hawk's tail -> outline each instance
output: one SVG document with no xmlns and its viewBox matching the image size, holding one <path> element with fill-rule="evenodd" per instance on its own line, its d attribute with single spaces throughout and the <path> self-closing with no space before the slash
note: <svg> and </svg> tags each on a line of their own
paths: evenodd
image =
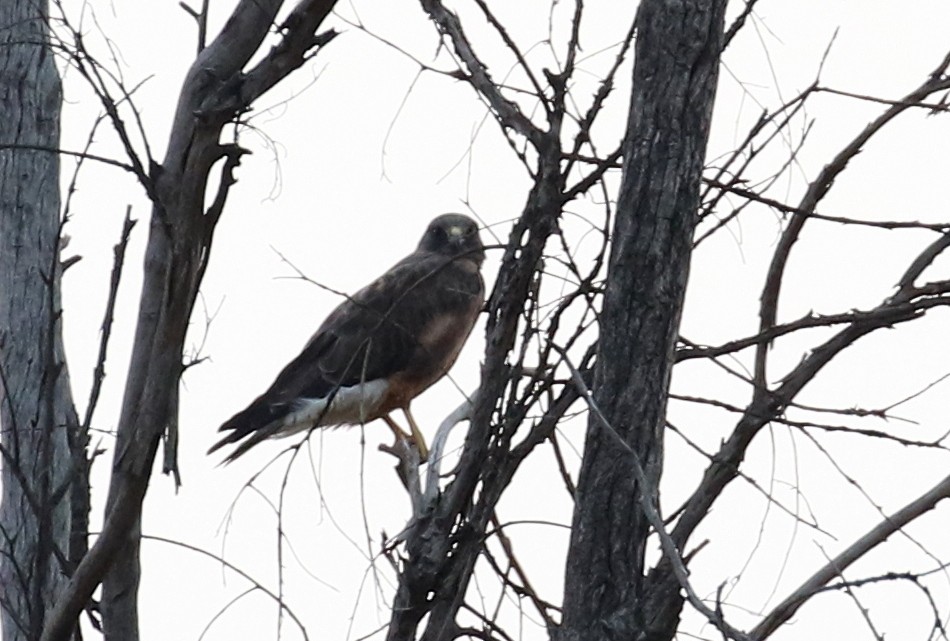
<svg viewBox="0 0 950 641">
<path fill-rule="evenodd" d="M 293 409 L 287 404 L 275 404 L 255 401 L 248 407 L 235 415 L 223 424 L 218 431 L 227 433 L 207 451 L 209 455 L 226 445 L 233 444 L 239 444 L 223 461 L 228 464 L 238 458 L 255 445 L 275 435 L 283 426 L 283 418 Z"/>
</svg>

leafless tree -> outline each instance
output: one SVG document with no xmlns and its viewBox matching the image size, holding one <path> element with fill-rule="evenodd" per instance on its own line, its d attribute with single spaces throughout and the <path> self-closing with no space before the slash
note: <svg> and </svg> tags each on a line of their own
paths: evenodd
<svg viewBox="0 0 950 641">
<path fill-rule="evenodd" d="M 47 24 L 32 4 L 4 3 L 0 10 L 0 100 L 5 114 L 20 113 L 19 118 L 0 118 L 0 140 L 21 146 L 19 150 L 0 149 L 0 313 L 0 415 L 3 495 L 0 504 L 0 612 L 5 640 L 38 639 L 48 612 L 63 591 L 69 559 L 72 479 L 83 471 L 72 466 L 70 437 L 78 423 L 72 400 L 63 349 L 59 309 L 61 266 L 59 260 L 60 226 L 59 156 L 48 151 L 58 147 L 61 89 L 51 50 L 37 44 L 46 40 Z"/>
<path fill-rule="evenodd" d="M 943 102 L 927 103 L 950 87 L 947 57 L 908 96 L 884 103 L 883 113 L 840 150 L 808 185 L 797 205 L 765 196 L 775 177 L 748 184 L 750 169 L 765 147 L 772 147 L 810 96 L 829 89 L 816 82 L 793 100 L 761 116 L 735 152 L 703 167 L 721 52 L 740 30 L 757 3 L 748 1 L 728 28 L 724 27 L 725 2 L 643 2 L 638 7 L 630 109 L 623 144 L 599 154 L 590 131 L 616 79 L 612 68 L 585 108 L 564 100 L 574 78 L 583 5 L 577 3 L 561 67 L 536 71 L 486 3 L 476 2 L 527 83 L 515 90 L 493 82 L 456 16 L 437 1 L 422 3 L 458 63 L 458 76 L 471 83 L 520 154 L 534 182 L 523 213 L 513 227 L 488 311 L 487 344 L 481 386 L 467 416 L 472 423 L 450 484 L 436 492 L 434 483 L 419 486 L 415 518 L 403 534 L 405 554 L 393 557 L 400 578 L 387 639 L 422 639 L 513 638 L 492 611 L 481 611 L 468 601 L 473 570 L 482 558 L 514 600 L 529 602 L 553 639 L 673 639 L 685 604 L 727 639 L 765 639 L 786 623 L 805 602 L 822 591 L 851 589 L 842 574 L 852 563 L 948 495 L 948 477 L 859 538 L 745 631 L 723 614 L 721 595 L 702 599 L 690 581 L 691 538 L 732 481 L 744 477 L 740 466 L 756 436 L 770 424 L 827 427 L 787 418 L 799 393 L 833 359 L 870 332 L 920 318 L 927 310 L 950 304 L 946 279 L 919 283 L 922 273 L 950 243 L 945 223 L 929 226 L 938 236 L 911 260 L 896 292 L 877 307 L 778 323 L 777 306 L 790 250 L 841 172 L 870 139 L 898 115 L 915 107 L 944 112 Z M 574 401 L 588 405 L 588 429 L 579 475 L 564 478 L 574 509 L 562 606 L 552 605 L 533 589 L 495 515 L 495 508 L 523 459 L 545 439 L 556 443 L 556 429 Z M 758 334 L 716 346 L 697 345 L 680 336 L 679 325 L 692 249 L 745 211 L 754 202 L 788 216 L 764 281 Z M 703 452 L 709 462 L 689 498 L 669 516 L 661 507 L 658 488 L 663 466 L 670 375 L 675 364 L 706 358 L 748 384 L 752 398 L 743 408 L 712 398 L 674 398 L 727 407 L 739 418 L 717 452 Z M 623 169 L 615 201 L 606 185 L 605 247 L 587 272 L 573 262 L 574 245 L 558 224 L 566 206 L 616 168 Z M 770 345 L 778 338 L 817 326 L 835 329 L 828 338 L 812 345 L 801 362 L 778 377 L 768 367 Z M 568 264 L 572 285 L 552 302 L 543 298 L 552 259 Z M 593 335 L 585 335 L 585 321 L 561 324 L 562 314 L 573 305 L 589 309 L 596 320 Z M 753 349 L 753 374 L 747 378 L 718 360 Z M 880 228 L 929 228 L 921 223 L 887 221 Z M 663 552 L 651 565 L 645 553 L 652 540 Z M 943 635 L 942 615 L 934 605 L 934 633 Z M 874 225 L 868 221 L 828 218 L 847 225 Z M 743 204 L 727 210 L 727 196 L 739 196 Z M 506 558 L 504 563 L 493 558 L 492 540 Z M 856 435 L 870 431 L 841 426 Z"/>
<path fill-rule="evenodd" d="M 774 424 L 796 429 L 821 446 L 816 433 L 844 433 L 894 446 L 946 449 L 943 438 L 927 442 L 862 427 L 856 422 L 891 410 L 804 406 L 799 395 L 823 369 L 863 337 L 884 328 L 910 324 L 950 301 L 950 281 L 928 272 L 950 243 L 950 223 L 848 218 L 818 211 L 853 157 L 898 116 L 914 109 L 944 115 L 950 53 L 903 98 L 854 97 L 816 81 L 786 103 L 764 111 L 729 155 L 706 158 L 722 55 L 752 17 L 757 0 L 743 1 L 727 25 L 725 0 L 645 0 L 587 95 L 581 38 L 586 5 L 553 2 L 545 63 L 512 34 L 489 2 L 459 3 L 479 15 L 515 70 L 504 76 L 486 63 L 473 24 L 438 0 L 420 0 L 441 45 L 435 63 L 419 63 L 420 70 L 468 83 L 531 178 L 523 210 L 510 227 L 487 310 L 486 345 L 479 389 L 442 423 L 426 468 L 412 449 L 395 449 L 413 507 L 407 528 L 380 546 L 396 575 L 387 640 L 514 639 L 505 615 L 473 603 L 471 582 L 482 573 L 496 581 L 501 596 L 532 609 L 546 636 L 560 640 L 675 639 L 685 616 L 697 617 L 718 636 L 739 641 L 768 639 L 816 594 L 839 590 L 859 603 L 861 587 L 885 581 L 916 584 L 934 607 L 933 637 L 946 637 L 942 613 L 918 573 L 892 573 L 860 580 L 845 580 L 844 571 L 950 494 L 950 476 L 928 489 L 850 543 L 771 609 L 751 619 L 727 614 L 722 587 L 712 595 L 697 590 L 689 569 L 705 544 L 696 534 L 735 480 L 746 483 L 797 520 L 802 520 L 743 469 L 751 447 Z M 192 11 L 200 26 L 200 49 L 182 88 L 165 158 L 159 163 L 126 125 L 137 115 L 129 93 L 86 54 L 82 34 L 61 23 L 49 39 L 50 20 L 31 2 L 10 2 L 0 15 L 5 55 L 32 80 L 4 97 L 19 114 L 40 114 L 34 131 L 0 129 L 0 190 L 16 187 L 19 200 L 4 195 L 0 212 L 0 373 L 4 499 L 1 515 L 4 639 L 67 639 L 101 583 L 101 619 L 107 639 L 138 639 L 137 596 L 141 506 L 162 437 L 172 446 L 165 465 L 174 471 L 178 389 L 185 334 L 242 148 L 221 138 L 256 100 L 336 36 L 322 27 L 335 2 L 301 1 L 278 23 L 282 2 L 240 2 L 221 32 L 205 46 L 207 7 Z M 94 545 L 86 551 L 89 414 L 80 422 L 73 408 L 59 327 L 61 216 L 57 186 L 59 85 L 51 59 L 52 41 L 69 67 L 92 86 L 127 155 L 111 162 L 136 176 L 152 205 L 135 344 L 121 411 L 106 516 Z M 908 262 L 895 290 L 875 306 L 780 320 L 778 307 L 792 250 L 805 227 L 818 221 L 858 228 L 924 231 L 934 236 Z M 695 248 L 755 210 L 779 214 L 781 231 L 763 280 L 756 333 L 708 346 L 683 336 L 680 323 Z M 559 465 L 558 481 L 574 503 L 562 601 L 556 605 L 536 589 L 496 508 L 524 462 L 543 445 L 552 447 Z M 794 167 L 805 140 L 789 134 L 810 99 L 825 92 L 880 106 L 880 114 L 834 155 L 792 203 L 772 189 Z M 660 501 L 666 437 L 673 434 L 701 454 L 698 481 L 678 508 Z M 670 391 L 675 369 L 699 361 L 742 386 L 747 400 Z M 678 402 L 724 411 L 729 425 L 717 450 L 708 452 L 693 439 L 697 426 L 670 424 L 669 407 Z M 559 431 L 578 410 L 588 417 L 584 452 L 578 467 L 564 461 Z M 595 252 L 585 254 L 566 217 L 583 205 L 589 232 L 601 239 Z M 625 128 L 605 134 L 598 128 L 609 101 L 629 99 Z M 771 346 L 804 336 L 804 357 L 791 367 L 773 361 Z M 103 362 L 130 220 L 118 249 L 99 360 Z M 442 458 L 451 429 L 469 423 L 458 459 Z M 764 150 L 784 149 L 781 166 L 765 170 Z M 206 200 L 209 175 L 219 171 L 218 193 Z M 831 413 L 848 424 L 829 425 L 814 417 Z M 617 86 L 629 87 L 629 95 L 612 95 Z M 936 572 L 947 562 L 932 554 Z"/>
<path fill-rule="evenodd" d="M 686 572 L 676 546 L 665 546 L 672 584 L 660 586 L 664 599 L 647 609 L 650 590 L 644 583 L 646 542 L 651 533 L 662 527 L 655 493 L 661 471 L 665 408 L 699 200 L 700 181 L 722 47 L 725 2 L 660 3 L 647 1 L 640 4 L 635 25 L 637 33 L 632 95 L 625 139 L 613 154 L 576 176 L 576 156 L 589 148 L 590 131 L 614 80 L 615 67 L 602 83 L 585 113 L 575 115 L 567 100 L 578 51 L 582 5 L 578 2 L 563 68 L 545 74 L 547 86 L 535 86 L 547 126 L 536 125 L 495 86 L 471 49 L 456 17 L 437 2 L 422 3 L 443 35 L 453 46 L 467 78 L 491 106 L 501 125 L 523 137 L 537 155 L 529 167 L 534 183 L 525 210 L 510 236 L 495 292 L 489 303 L 488 349 L 466 443 L 453 482 L 421 512 L 407 533 L 407 553 L 387 638 L 412 639 L 423 616 L 429 614 L 422 639 L 454 638 L 463 633 L 455 623 L 499 500 L 522 460 L 540 443 L 553 437 L 559 418 L 581 396 L 593 405 L 583 463 L 574 494 L 575 506 L 561 624 L 555 625 L 548 607 L 535 602 L 554 637 L 565 639 L 628 638 L 672 638 L 682 603 L 677 578 Z M 546 327 L 537 323 L 538 290 L 544 276 L 543 253 L 565 206 L 600 179 L 621 156 L 625 167 L 610 229 L 609 256 L 598 255 L 594 272 L 576 282 L 577 292 L 565 297 Z M 594 394 L 588 397 L 582 373 L 564 380 L 568 349 L 581 338 L 578 326 L 559 336 L 559 317 L 574 301 L 599 309 L 597 340 L 590 343 L 579 365 L 589 370 Z M 526 435 L 516 438 L 528 414 L 542 404 L 547 405 Z M 566 121 L 573 116 L 579 126 L 573 138 L 564 142 Z M 504 38 L 505 31 L 483 4 L 487 17 Z M 606 264 L 606 282 L 598 281 L 600 265 Z M 525 348 L 539 340 L 537 352 Z M 525 376 L 530 353 L 532 374 Z"/>
<path fill-rule="evenodd" d="M 70 463 L 67 434 L 78 424 L 70 400 L 58 324 L 59 235 L 58 166 L 58 121 L 60 94 L 49 30 L 51 19 L 43 3 L 24 0 L 6 3 L 0 30 L 4 39 L 6 105 L 21 118 L 5 120 L 3 145 L 4 189 L 13 192 L 1 210 L 4 262 L 4 321 L 3 370 L 12 376 L 4 381 L 5 520 L 4 574 L 15 578 L 16 591 L 5 592 L 4 633 L 11 639 L 68 639 L 97 587 L 102 584 L 101 611 L 105 638 L 128 641 L 138 639 L 139 527 L 141 508 L 160 442 L 176 440 L 178 388 L 185 334 L 210 253 L 213 236 L 244 149 L 222 142 L 222 130 L 248 110 L 254 101 L 306 61 L 335 35 L 333 31 L 318 32 L 334 1 L 299 1 L 280 25 L 275 22 L 283 2 L 241 1 L 220 33 L 199 52 L 183 85 L 164 160 L 153 159 L 147 143 L 138 146 L 119 109 L 129 97 L 85 50 L 82 33 L 61 22 L 59 53 L 92 87 L 126 150 L 127 158 L 114 162 L 134 175 L 151 201 L 152 209 L 135 340 L 118 429 L 105 519 L 95 542 L 74 566 L 67 565 L 69 504 L 65 499 L 70 473 L 84 473 Z M 219 170 L 217 194 L 205 205 L 210 173 Z M 249 62 L 275 30 L 273 48 L 251 66 Z M 207 6 L 194 14 L 204 34 Z M 34 123 L 32 129 L 17 130 L 20 119 Z M 23 78 L 37 83 L 16 92 Z"/>
</svg>

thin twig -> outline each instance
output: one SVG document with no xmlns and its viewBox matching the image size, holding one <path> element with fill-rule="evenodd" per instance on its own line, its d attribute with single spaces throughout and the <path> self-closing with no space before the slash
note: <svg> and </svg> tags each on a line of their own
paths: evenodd
<svg viewBox="0 0 950 641">
<path fill-rule="evenodd" d="M 184 542 L 155 535 L 142 534 L 140 538 L 167 544 L 185 549 L 213 560 L 250 582 L 256 588 L 276 602 L 282 611 L 287 613 L 295 623 L 306 641 L 310 640 L 306 627 L 293 611 L 283 601 L 279 596 L 241 569 L 218 555 Z"/>
<path fill-rule="evenodd" d="M 114 259 L 110 282 L 110 286 L 102 324 L 97 362 L 93 374 L 93 383 L 81 428 L 83 435 L 88 433 L 92 422 L 92 418 L 99 398 L 103 381 L 105 377 L 105 366 L 114 317 L 115 307 L 125 259 L 125 254 L 130 238 L 130 234 L 137 221 L 131 218 L 131 205 L 128 205 L 119 242 L 114 247 Z"/>
</svg>

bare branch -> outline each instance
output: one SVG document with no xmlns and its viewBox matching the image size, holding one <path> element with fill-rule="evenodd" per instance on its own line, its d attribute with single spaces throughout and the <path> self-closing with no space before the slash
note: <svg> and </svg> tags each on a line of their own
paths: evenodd
<svg viewBox="0 0 950 641">
<path fill-rule="evenodd" d="M 105 374 L 105 366 L 114 317 L 115 306 L 125 260 L 125 254 L 130 238 L 130 234 L 137 221 L 131 218 L 131 206 L 128 205 L 119 242 L 114 247 L 114 259 L 110 282 L 110 286 L 102 324 L 98 355 L 96 365 L 93 374 L 93 383 L 81 428 L 83 434 L 88 434 L 92 421 L 92 417 L 96 408 Z"/>
<path fill-rule="evenodd" d="M 800 214 L 813 219 L 849 225 L 865 226 L 888 230 L 905 229 L 923 229 L 942 233 L 950 230 L 950 223 L 925 223 L 918 221 L 900 221 L 894 220 L 876 221 L 821 214 L 813 211 L 809 212 L 768 197 L 756 191 L 736 186 L 734 183 L 727 184 L 711 179 L 703 180 L 707 185 L 752 201 L 766 205 L 782 213 L 789 214 Z"/>
<path fill-rule="evenodd" d="M 464 401 L 443 420 L 438 429 L 432 443 L 426 478 L 426 484 L 422 494 L 419 515 L 433 508 L 439 496 L 439 480 L 441 476 L 441 464 L 443 460 L 445 446 L 451 430 L 459 423 L 470 419 L 473 405 L 479 393 L 477 390 Z"/>
<path fill-rule="evenodd" d="M 464 64 L 468 72 L 466 79 L 472 84 L 473 88 L 487 100 L 503 128 L 510 128 L 526 138 L 536 149 L 543 145 L 544 133 L 526 117 L 515 103 L 504 97 L 498 86 L 492 79 L 487 68 L 476 55 L 469 42 L 456 15 L 447 9 L 440 0 L 421 0 L 421 5 L 438 27 L 440 32 L 452 42 L 455 51 Z"/>
<path fill-rule="evenodd" d="M 214 41 L 199 54 L 183 83 L 163 164 L 148 176 L 147 186 L 153 209 L 132 361 L 123 400 L 105 521 L 99 537 L 76 569 L 45 624 L 41 641 L 66 641 L 86 603 L 113 563 L 130 571 L 138 565 L 128 559 L 138 553 L 137 524 L 157 449 L 166 428 L 176 422 L 174 396 L 182 369 L 181 357 L 188 324 L 207 261 L 210 236 L 203 203 L 209 172 L 221 155 L 220 133 L 234 113 L 217 113 L 213 119 L 201 116 L 201 104 L 225 104 L 230 84 L 261 46 L 282 4 L 281 0 L 241 0 Z M 110 594 L 124 600 L 138 582 L 137 571 L 111 572 L 104 582 L 103 600 Z M 288 23 L 284 42 L 312 42 L 314 24 L 309 19 Z M 311 17 L 330 10 L 333 1 L 300 2 L 290 17 Z M 262 69 L 291 70 L 294 66 L 281 67 L 265 55 Z M 260 77 L 271 80 L 275 74 L 268 72 Z"/>
<path fill-rule="evenodd" d="M 778 301 L 786 266 L 792 247 L 797 240 L 808 217 L 805 213 L 810 214 L 830 190 L 835 180 L 853 159 L 873 137 L 898 115 L 935 92 L 950 88 L 950 78 L 943 75 L 950 61 L 949 53 L 936 71 L 925 81 L 897 104 L 893 105 L 870 123 L 833 158 L 810 184 L 796 209 L 803 213 L 794 214 L 779 241 L 771 262 L 761 296 L 760 317 L 760 331 L 765 331 L 774 326 L 776 321 Z M 757 349 L 755 363 L 755 380 L 760 389 L 764 389 L 766 380 L 767 345 L 761 343 Z"/>
<path fill-rule="evenodd" d="M 496 514 L 490 520 L 495 529 L 494 533 L 501 545 L 508 559 L 511 566 L 519 577 L 521 584 L 517 589 L 519 596 L 527 596 L 544 621 L 547 629 L 551 634 L 558 626 L 547 610 L 552 609 L 558 610 L 541 599 L 531 583 L 526 573 L 515 555 L 512 543 L 505 534 Z"/>
<path fill-rule="evenodd" d="M 894 297 L 895 300 L 901 301 L 908 300 L 922 290 L 912 288 L 913 284 L 925 269 L 944 251 L 950 246 L 950 233 L 945 233 L 942 237 L 936 240 L 922 252 L 918 256 L 907 269 L 897 284 L 899 289 L 898 293 Z"/>
<path fill-rule="evenodd" d="M 923 311 L 908 305 L 890 305 L 884 302 L 882 312 L 850 324 L 811 351 L 783 380 L 776 390 L 758 389 L 732 434 L 721 447 L 706 471 L 702 480 L 684 506 L 683 512 L 673 531 L 673 537 L 680 545 L 684 544 L 694 529 L 706 516 L 709 508 L 726 485 L 734 478 L 748 446 L 761 427 L 779 415 L 808 383 L 838 354 L 860 338 L 878 329 L 915 318 Z M 946 304 L 950 301 L 939 299 L 926 299 L 919 302 L 929 305 L 932 301 L 938 304 Z"/>
<path fill-rule="evenodd" d="M 183 0 L 181 0 L 178 5 L 194 19 L 198 27 L 197 50 L 198 54 L 206 47 L 207 33 L 207 20 L 208 16 L 209 0 L 202 0 L 200 10 L 195 10 Z"/>
<path fill-rule="evenodd" d="M 217 192 L 213 201 L 205 213 L 206 227 L 209 231 L 213 231 L 223 211 L 230 188 L 236 183 L 234 172 L 241 162 L 241 158 L 246 154 L 252 153 L 248 150 L 243 148 L 236 144 L 222 146 L 221 151 L 225 158 L 225 162 L 222 168 Z M 210 238 L 206 241 L 210 244 Z"/>
<path fill-rule="evenodd" d="M 0 150 L 6 149 L 42 151 L 61 156 L 67 156 L 90 160 L 119 168 L 123 170 L 134 174 L 137 170 L 132 165 L 110 158 L 89 153 L 85 151 L 79 152 L 52 147 L 19 143 L 0 143 Z"/>
<path fill-rule="evenodd" d="M 769 613 L 750 633 L 750 638 L 759 641 L 772 635 L 779 627 L 790 619 L 800 607 L 854 562 L 908 524 L 934 508 L 938 502 L 950 496 L 950 475 L 922 495 L 909 503 L 874 527 L 812 575 Z"/>
<path fill-rule="evenodd" d="M 474 0 L 477 5 L 481 10 L 486 19 L 492 26 L 515 57 L 519 66 L 525 73 L 532 85 L 536 93 L 535 94 L 548 115 L 551 115 L 552 109 L 545 99 L 544 90 L 526 60 L 523 54 L 509 34 L 504 26 L 494 15 L 484 0 Z"/>
<path fill-rule="evenodd" d="M 724 37 L 723 46 L 723 50 L 725 50 L 744 25 L 746 21 L 753 12 L 755 6 L 759 0 L 745 0 L 745 6 L 726 31 Z"/>
<path fill-rule="evenodd" d="M 287 606 L 280 597 L 262 583 L 237 566 L 229 562 L 221 556 L 187 543 L 155 535 L 148 535 L 142 534 L 142 539 L 154 541 L 181 548 L 210 559 L 225 568 L 233 572 L 250 583 L 254 589 L 261 592 L 277 603 L 280 610 L 290 616 L 300 631 L 305 641 L 310 640 L 306 628 L 292 609 Z"/>
<path fill-rule="evenodd" d="M 677 362 L 698 358 L 710 358 L 740 351 L 749 347 L 771 343 L 775 339 L 803 329 L 822 327 L 830 327 L 842 324 L 854 324 L 877 323 L 883 320 L 885 326 L 914 319 L 920 313 L 937 306 L 950 305 L 950 298 L 924 298 L 908 301 L 897 301 L 893 297 L 873 309 L 865 311 L 856 310 L 839 314 L 821 315 L 811 313 L 795 321 L 786 324 L 776 325 L 756 335 L 741 339 L 737 339 L 716 347 L 693 346 L 678 349 L 676 355 Z M 927 295 L 934 296 L 950 293 L 950 283 L 934 283 Z"/>
</svg>

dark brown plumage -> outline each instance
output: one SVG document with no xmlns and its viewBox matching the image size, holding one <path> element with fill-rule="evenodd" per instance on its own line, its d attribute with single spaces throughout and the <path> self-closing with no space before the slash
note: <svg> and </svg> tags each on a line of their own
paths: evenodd
<svg viewBox="0 0 950 641">
<path fill-rule="evenodd" d="M 272 436 L 282 436 L 315 427 L 365 423 L 382 417 L 400 439 L 407 436 L 388 415 L 395 409 L 403 409 L 422 456 L 426 455 L 425 444 L 408 408 L 412 400 L 448 372 L 471 331 L 484 300 L 484 285 L 479 271 L 485 255 L 475 222 L 462 214 L 446 214 L 433 219 L 415 251 L 331 312 L 300 354 L 286 366 L 268 390 L 219 428 L 226 433 L 208 452 L 229 444 L 238 444 L 225 460 L 232 461 L 256 444 Z"/>
</svg>

